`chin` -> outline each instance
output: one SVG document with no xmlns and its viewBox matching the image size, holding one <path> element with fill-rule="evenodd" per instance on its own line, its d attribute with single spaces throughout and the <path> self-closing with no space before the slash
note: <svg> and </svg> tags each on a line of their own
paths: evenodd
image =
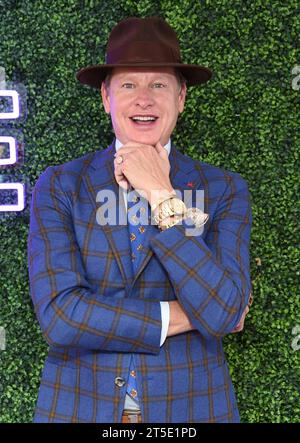
<svg viewBox="0 0 300 443">
<path fill-rule="evenodd" d="M 132 140 L 138 143 L 146 144 L 148 145 L 155 146 L 158 141 L 159 141 L 159 137 L 149 136 L 150 135 L 146 135 L 144 136 L 138 136 L 133 139 Z"/>
<path fill-rule="evenodd" d="M 151 140 L 146 139 L 139 137 L 133 137 L 128 141 L 131 141 L 135 143 L 145 144 L 149 145 L 153 145 L 152 144 Z"/>
</svg>

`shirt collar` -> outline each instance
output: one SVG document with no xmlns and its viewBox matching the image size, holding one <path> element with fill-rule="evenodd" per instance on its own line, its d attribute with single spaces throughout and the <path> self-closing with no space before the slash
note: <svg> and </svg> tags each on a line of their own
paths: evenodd
<svg viewBox="0 0 300 443">
<path fill-rule="evenodd" d="M 164 147 L 167 151 L 169 156 L 170 153 L 171 145 L 171 141 L 170 137 L 167 143 Z M 122 146 L 124 145 L 116 138 L 115 147 L 116 151 L 118 151 L 118 149 Z"/>
</svg>

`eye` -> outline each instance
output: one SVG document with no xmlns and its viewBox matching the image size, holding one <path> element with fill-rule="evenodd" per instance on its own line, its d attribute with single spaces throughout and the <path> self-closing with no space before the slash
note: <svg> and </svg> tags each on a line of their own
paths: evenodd
<svg viewBox="0 0 300 443">
<path fill-rule="evenodd" d="M 167 85 L 165 85 L 161 83 L 155 83 L 152 85 L 156 88 L 163 88 Z"/>
<path fill-rule="evenodd" d="M 121 86 L 127 89 L 131 89 L 135 86 L 131 83 L 125 83 Z"/>
</svg>

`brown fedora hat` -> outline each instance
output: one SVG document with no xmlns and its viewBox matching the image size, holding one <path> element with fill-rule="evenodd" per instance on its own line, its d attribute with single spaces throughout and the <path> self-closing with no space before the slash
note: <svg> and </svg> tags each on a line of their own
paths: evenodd
<svg viewBox="0 0 300 443">
<path fill-rule="evenodd" d="M 82 83 L 98 89 L 101 87 L 101 83 L 112 68 L 119 67 L 174 67 L 181 71 L 187 82 L 187 86 L 192 86 L 203 83 L 209 80 L 212 75 L 212 71 L 204 66 L 183 64 L 181 59 L 179 43 L 176 33 L 173 29 L 166 21 L 159 17 L 150 17 L 142 18 L 132 17 L 123 20 L 116 25 L 112 30 L 108 41 L 106 53 L 106 64 L 88 66 L 79 70 L 76 74 L 76 78 Z"/>
</svg>

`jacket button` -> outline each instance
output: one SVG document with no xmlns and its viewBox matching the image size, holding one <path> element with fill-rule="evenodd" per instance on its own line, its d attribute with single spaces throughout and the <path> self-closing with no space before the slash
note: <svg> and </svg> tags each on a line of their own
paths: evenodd
<svg viewBox="0 0 300 443">
<path fill-rule="evenodd" d="M 125 384 L 126 383 L 124 378 L 120 377 L 116 377 L 114 381 L 115 385 L 119 387 L 123 387 Z"/>
</svg>

